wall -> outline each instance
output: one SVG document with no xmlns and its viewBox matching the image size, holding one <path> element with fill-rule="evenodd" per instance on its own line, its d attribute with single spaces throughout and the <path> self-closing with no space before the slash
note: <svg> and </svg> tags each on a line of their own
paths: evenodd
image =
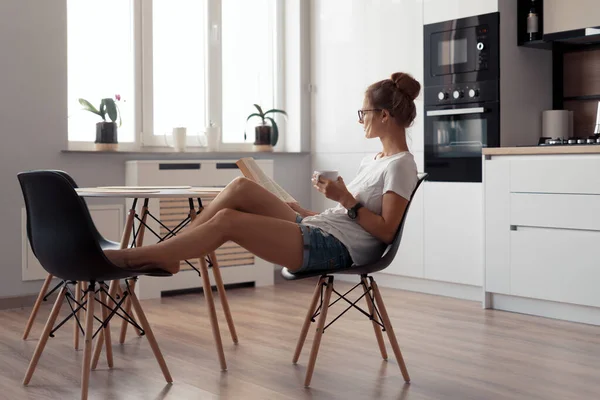
<svg viewBox="0 0 600 400">
<path fill-rule="evenodd" d="M 430 24 L 455 19 L 464 18 L 477 15 L 490 13 L 498 11 L 498 2 L 503 0 L 423 0 L 424 4 L 424 24 Z"/>
<path fill-rule="evenodd" d="M 314 87 L 312 102 L 312 140 L 313 168 L 338 169 L 347 183 L 355 176 L 361 159 L 368 154 L 373 154 L 381 150 L 381 143 L 378 139 L 365 140 L 362 125 L 358 123 L 357 110 L 361 108 L 366 88 L 372 83 L 389 77 L 392 73 L 400 71 L 411 73 L 419 82 L 423 82 L 422 0 L 383 0 L 379 1 L 349 0 L 312 0 L 312 47 L 312 80 Z M 423 107 L 422 96 L 417 101 L 418 119 L 409 131 L 409 143 L 417 161 L 418 168 L 422 171 L 423 147 Z M 313 190 L 312 203 L 315 212 L 335 204 Z"/>
<path fill-rule="evenodd" d="M 155 155 L 61 153 L 67 142 L 67 59 L 66 36 L 66 0 L 1 0 L 0 5 L 0 86 L 2 92 L 0 99 L 0 135 L 2 142 L 0 149 L 0 180 L 1 190 L 0 224 L 3 233 L 0 242 L 0 268 L 2 275 L 0 282 L 0 297 L 17 296 L 38 293 L 42 282 L 21 282 L 21 242 L 20 219 L 23 202 L 16 175 L 20 171 L 41 168 L 53 168 L 67 170 L 81 186 L 121 185 L 125 183 L 125 161 L 131 159 L 159 159 Z M 309 193 L 310 155 L 272 155 L 276 166 L 275 179 L 304 205 L 309 203 Z M 231 154 L 217 156 L 206 154 L 203 158 L 232 158 Z M 100 33 L 90 32 L 96 38 Z M 187 156 L 179 158 L 199 158 Z"/>
</svg>

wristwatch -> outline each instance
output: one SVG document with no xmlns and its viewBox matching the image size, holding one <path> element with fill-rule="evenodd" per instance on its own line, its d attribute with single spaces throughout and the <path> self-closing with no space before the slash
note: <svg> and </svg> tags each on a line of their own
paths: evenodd
<svg viewBox="0 0 600 400">
<path fill-rule="evenodd" d="M 348 208 L 347 214 L 352 220 L 356 219 L 358 215 L 358 211 L 363 205 L 359 202 L 357 202 L 356 205 L 355 205 L 349 209 Z"/>
</svg>

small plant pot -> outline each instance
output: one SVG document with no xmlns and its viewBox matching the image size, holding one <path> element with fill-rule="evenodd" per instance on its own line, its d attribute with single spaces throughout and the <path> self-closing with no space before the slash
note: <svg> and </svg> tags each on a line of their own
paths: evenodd
<svg viewBox="0 0 600 400">
<path fill-rule="evenodd" d="M 272 151 L 273 147 L 271 143 L 272 131 L 272 127 L 269 125 L 263 124 L 265 125 L 259 125 L 255 127 L 255 141 L 253 146 L 255 151 Z"/>
<path fill-rule="evenodd" d="M 118 145 L 117 134 L 118 134 L 116 122 L 107 122 L 103 121 L 96 124 L 96 135 L 95 146 L 96 150 L 104 151 L 111 150 L 117 150 Z"/>
</svg>

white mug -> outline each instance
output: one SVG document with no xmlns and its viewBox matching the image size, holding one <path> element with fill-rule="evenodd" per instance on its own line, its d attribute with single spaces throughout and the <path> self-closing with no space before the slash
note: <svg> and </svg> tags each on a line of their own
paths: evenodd
<svg viewBox="0 0 600 400">
<path fill-rule="evenodd" d="M 216 126 L 207 126 L 206 131 L 207 151 L 218 151 L 221 140 L 221 135 L 220 128 Z"/>
<path fill-rule="evenodd" d="M 321 177 L 330 180 L 334 181 L 337 180 L 338 176 L 338 171 L 336 170 L 315 170 L 313 173 L 313 178 L 317 181 L 319 181 Z"/>
<path fill-rule="evenodd" d="M 173 128 L 173 137 L 174 147 L 175 151 L 181 152 L 185 151 L 187 135 L 187 128 L 185 127 L 177 127 Z"/>
</svg>

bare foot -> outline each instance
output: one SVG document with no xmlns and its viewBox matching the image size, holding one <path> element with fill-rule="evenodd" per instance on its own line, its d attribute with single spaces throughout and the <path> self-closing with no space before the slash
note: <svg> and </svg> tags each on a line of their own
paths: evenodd
<svg viewBox="0 0 600 400">
<path fill-rule="evenodd" d="M 165 270 L 172 274 L 176 274 L 180 269 L 180 262 L 178 261 L 145 263 L 140 265 L 133 265 L 127 256 L 126 250 L 105 250 L 104 253 L 109 260 L 118 267 L 130 270 L 137 270 L 141 272 L 148 272 L 156 269 L 157 268 Z"/>
</svg>

